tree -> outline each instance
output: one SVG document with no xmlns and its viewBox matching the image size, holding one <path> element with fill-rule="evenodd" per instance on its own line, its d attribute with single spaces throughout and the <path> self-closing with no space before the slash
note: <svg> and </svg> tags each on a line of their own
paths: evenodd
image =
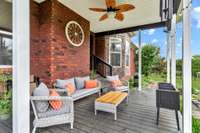
<svg viewBox="0 0 200 133">
<path fill-rule="evenodd" d="M 156 46 L 152 44 L 146 44 L 148 45 L 144 45 L 142 48 L 142 73 L 146 75 L 146 76 L 150 75 L 148 74 L 151 73 L 154 66 L 159 59 L 160 61 L 160 54 L 159 56 L 160 51 L 159 47 Z"/>
<path fill-rule="evenodd" d="M 192 72 L 193 76 L 196 76 L 197 72 L 200 72 L 200 55 L 196 55 L 192 56 Z M 183 74 L 182 73 L 182 59 L 178 59 L 177 61 L 176 59 L 176 64 L 178 76 L 179 75 Z"/>
</svg>

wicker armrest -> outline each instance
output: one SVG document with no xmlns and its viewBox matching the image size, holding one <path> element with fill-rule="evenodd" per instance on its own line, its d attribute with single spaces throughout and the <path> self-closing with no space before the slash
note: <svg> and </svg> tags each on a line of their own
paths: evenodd
<svg viewBox="0 0 200 133">
<path fill-rule="evenodd" d="M 181 93 L 179 91 L 175 90 L 162 89 L 157 89 L 156 92 L 166 92 L 177 93 Z"/>
<path fill-rule="evenodd" d="M 54 90 L 58 92 L 67 92 L 67 90 L 65 89 L 49 89 L 49 91 L 54 91 Z"/>
<path fill-rule="evenodd" d="M 69 100 L 73 101 L 74 100 L 70 97 L 64 96 L 32 96 L 29 98 L 33 101 L 39 101 L 44 100 L 42 101 L 56 100 L 68 100 L 71 101 Z"/>
<path fill-rule="evenodd" d="M 101 82 L 99 80 L 97 81 L 98 87 L 99 88 L 103 87 L 102 86 Z"/>
</svg>

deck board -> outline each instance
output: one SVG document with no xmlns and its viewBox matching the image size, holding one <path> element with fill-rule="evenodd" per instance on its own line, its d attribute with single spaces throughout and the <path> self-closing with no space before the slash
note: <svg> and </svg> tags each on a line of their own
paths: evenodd
<svg viewBox="0 0 200 133">
<path fill-rule="evenodd" d="M 74 129 L 70 130 L 69 124 L 58 125 L 46 128 L 41 128 L 37 130 L 37 133 L 178 133 L 176 124 L 175 113 L 174 111 L 163 109 L 161 109 L 160 114 L 160 123 L 158 127 L 156 124 L 156 116 L 155 95 L 155 90 L 145 90 L 141 92 L 131 91 L 128 105 L 124 102 L 118 106 L 118 116 L 117 121 L 114 121 L 114 114 L 98 111 L 97 116 L 94 115 L 94 102 L 97 97 L 97 95 L 90 96 L 75 102 L 75 118 Z M 0 129 L 1 133 L 11 133 L 11 120 L 6 121 L 0 121 Z M 180 123 L 181 125 L 181 118 Z"/>
</svg>

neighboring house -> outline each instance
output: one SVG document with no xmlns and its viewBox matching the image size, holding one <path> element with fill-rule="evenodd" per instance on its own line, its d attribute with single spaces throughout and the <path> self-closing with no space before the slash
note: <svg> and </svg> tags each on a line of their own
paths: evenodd
<svg viewBox="0 0 200 133">
<path fill-rule="evenodd" d="M 125 34 L 108 35 L 110 36 L 97 37 L 96 39 L 95 50 L 95 56 L 96 56 L 112 66 L 112 74 L 115 75 L 120 75 L 120 77 L 122 77 L 134 75 L 135 71 L 135 64 L 134 57 L 135 51 L 133 47 L 132 46 L 131 40 L 132 34 L 128 33 L 123 33 Z M 105 75 L 106 75 L 105 73 L 108 73 L 108 71 L 104 69 L 104 74 Z"/>
</svg>

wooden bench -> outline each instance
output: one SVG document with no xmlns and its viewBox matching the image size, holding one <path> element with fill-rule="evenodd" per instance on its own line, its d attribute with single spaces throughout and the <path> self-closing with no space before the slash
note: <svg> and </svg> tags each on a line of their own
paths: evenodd
<svg viewBox="0 0 200 133">
<path fill-rule="evenodd" d="M 128 93 L 124 92 L 116 91 L 113 91 L 109 92 L 106 94 L 100 97 L 95 100 L 95 115 L 97 114 L 97 110 L 102 111 L 113 113 L 114 113 L 114 119 L 117 120 L 117 108 L 120 103 L 126 99 L 127 99 L 127 103 L 128 101 Z"/>
</svg>

